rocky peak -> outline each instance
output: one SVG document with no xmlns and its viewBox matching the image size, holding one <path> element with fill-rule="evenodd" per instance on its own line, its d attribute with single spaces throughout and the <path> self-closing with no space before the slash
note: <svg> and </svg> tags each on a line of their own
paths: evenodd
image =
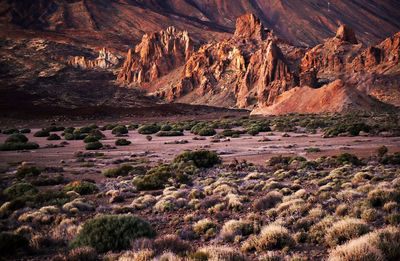
<svg viewBox="0 0 400 261">
<path fill-rule="evenodd" d="M 234 35 L 234 37 L 239 38 L 249 38 L 259 40 L 261 41 L 266 39 L 268 35 L 269 30 L 265 28 L 260 19 L 253 14 L 247 14 L 240 16 L 236 21 L 236 29 Z"/>
<path fill-rule="evenodd" d="M 346 25 L 342 24 L 338 29 L 335 37 L 343 42 L 348 42 L 352 44 L 357 44 L 358 42 L 356 38 L 354 30 L 350 27 Z"/>
<path fill-rule="evenodd" d="M 67 63 L 77 68 L 86 69 L 100 68 L 105 69 L 112 68 L 118 65 L 119 63 L 119 58 L 114 54 L 112 52 L 105 48 L 103 48 L 103 49 L 99 51 L 99 56 L 95 59 L 87 59 L 86 57 L 82 56 L 76 56 L 72 58 Z"/>
<path fill-rule="evenodd" d="M 150 82 L 168 73 L 173 69 L 184 64 L 189 56 L 191 55 L 194 49 L 193 42 L 186 31 L 180 31 L 172 26 L 164 30 L 143 35 L 141 42 L 135 47 L 135 51 L 129 50 L 123 66 L 118 76 L 118 81 L 127 84 L 133 83 L 138 84 L 146 82 Z"/>
</svg>

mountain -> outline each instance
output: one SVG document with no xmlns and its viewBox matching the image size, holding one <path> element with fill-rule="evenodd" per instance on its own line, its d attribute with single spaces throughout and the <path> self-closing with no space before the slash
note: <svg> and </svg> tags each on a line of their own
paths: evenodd
<svg viewBox="0 0 400 261">
<path fill-rule="evenodd" d="M 33 30 L 44 37 L 63 38 L 67 40 L 99 47 L 99 42 L 106 47 L 126 51 L 131 45 L 141 40 L 142 34 L 163 30 L 172 25 L 180 30 L 187 30 L 194 40 L 205 42 L 213 39 L 220 40 L 234 33 L 236 18 L 247 13 L 252 13 L 259 17 L 265 26 L 274 31 L 279 37 L 284 38 L 298 45 L 314 46 L 330 36 L 340 24 L 347 24 L 356 30 L 358 40 L 365 44 L 374 45 L 398 31 L 400 27 L 400 2 L 396 0 L 382 0 L 378 1 L 364 0 L 333 0 L 329 1 L 311 0 L 245 0 L 98 0 L 57 0 L 53 1 L 39 0 L 21 1 L 5 0 L 0 3 L 0 22 L 3 26 L 1 30 L 16 34 L 16 30 Z"/>
<path fill-rule="evenodd" d="M 389 103 L 396 106 L 400 106 L 400 101 L 398 80 L 400 75 L 400 32 L 377 45 L 366 48 L 357 40 L 355 31 L 349 25 L 341 25 L 334 36 L 311 49 L 298 47 L 283 39 L 276 36 L 273 31 L 267 29 L 260 19 L 253 14 L 246 14 L 237 19 L 235 32 L 232 37 L 221 41 L 204 44 L 194 52 L 187 33 L 172 28 L 151 35 L 152 42 L 146 34 L 134 52 L 130 50 L 117 80 L 127 87 L 135 87 L 146 91 L 169 102 L 176 102 L 251 109 L 255 113 L 283 113 L 292 112 L 308 113 L 328 111 L 365 110 L 378 111 L 388 109 L 381 102 Z M 295 102 L 296 98 L 309 102 Z M 315 97 L 315 103 L 309 101 Z M 371 99 L 368 95 L 376 97 Z M 333 81 L 337 84 L 330 85 Z M 180 48 L 175 46 L 185 46 Z"/>
</svg>

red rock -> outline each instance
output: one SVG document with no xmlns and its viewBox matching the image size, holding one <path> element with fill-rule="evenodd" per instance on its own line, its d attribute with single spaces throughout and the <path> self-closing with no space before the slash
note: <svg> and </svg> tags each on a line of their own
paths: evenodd
<svg viewBox="0 0 400 261">
<path fill-rule="evenodd" d="M 347 42 L 353 44 L 357 44 L 358 42 L 355 36 L 354 30 L 350 27 L 346 25 L 341 25 L 337 31 L 336 38 L 344 42 Z"/>
<path fill-rule="evenodd" d="M 250 38 L 262 41 L 266 39 L 269 32 L 268 29 L 265 28 L 260 19 L 253 14 L 246 14 L 244 15 L 239 17 L 236 21 L 236 27 L 234 35 L 234 37 L 239 38 Z"/>
</svg>

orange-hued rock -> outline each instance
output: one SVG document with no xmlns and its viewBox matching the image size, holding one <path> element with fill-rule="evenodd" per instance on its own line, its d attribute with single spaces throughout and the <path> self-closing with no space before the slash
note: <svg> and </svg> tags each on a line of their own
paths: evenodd
<svg viewBox="0 0 400 261">
<path fill-rule="evenodd" d="M 382 111 L 383 107 L 381 103 L 373 99 L 363 92 L 346 83 L 341 80 L 337 80 L 318 89 L 311 88 L 306 86 L 293 88 L 277 97 L 275 102 L 273 105 L 265 107 L 259 107 L 252 111 L 252 114 L 275 115 L 284 114 L 292 112 L 305 113 L 343 112 L 350 111 Z"/>
<path fill-rule="evenodd" d="M 96 59 L 90 60 L 92 59 L 88 59 L 83 56 L 76 56 L 69 60 L 68 61 L 67 63 L 77 68 L 86 69 L 101 68 L 103 69 L 112 68 L 118 65 L 119 64 L 119 60 L 117 56 L 105 48 L 104 47 L 101 51 L 100 49 L 99 55 Z"/>
<path fill-rule="evenodd" d="M 344 42 L 348 42 L 352 44 L 357 44 L 358 42 L 356 38 L 354 30 L 349 26 L 347 25 L 341 25 L 337 31 L 336 36 L 336 38 Z"/>
<path fill-rule="evenodd" d="M 269 30 L 265 28 L 260 19 L 253 14 L 245 14 L 245 15 L 238 17 L 236 23 L 236 27 L 234 35 L 234 37 L 239 38 L 250 38 L 258 40 L 264 40 L 266 39 L 269 32 Z"/>
<path fill-rule="evenodd" d="M 118 76 L 118 81 L 125 84 L 134 84 L 139 85 L 146 82 L 151 82 L 168 73 L 173 69 L 184 64 L 189 56 L 191 55 L 194 49 L 192 41 L 186 31 L 180 31 L 171 26 L 165 30 L 144 35 L 140 44 L 137 45 L 134 51 L 130 49 L 124 63 Z"/>
</svg>

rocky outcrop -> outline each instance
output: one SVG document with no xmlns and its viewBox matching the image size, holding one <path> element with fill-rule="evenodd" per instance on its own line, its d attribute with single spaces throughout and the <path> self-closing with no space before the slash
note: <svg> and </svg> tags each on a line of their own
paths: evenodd
<svg viewBox="0 0 400 261">
<path fill-rule="evenodd" d="M 356 38 L 354 30 L 350 27 L 346 25 L 341 25 L 337 31 L 336 35 L 335 37 L 341 41 L 343 42 L 347 42 L 353 44 L 357 44 L 358 42 Z"/>
<path fill-rule="evenodd" d="M 140 44 L 137 45 L 134 51 L 130 49 L 123 65 L 117 79 L 120 83 L 139 85 L 143 83 L 153 81 L 168 73 L 173 69 L 184 64 L 189 56 L 191 55 L 194 49 L 192 41 L 186 31 L 179 31 L 174 27 L 170 27 L 165 30 L 144 35 Z"/>
<path fill-rule="evenodd" d="M 265 40 L 270 32 L 267 28 L 265 28 L 260 19 L 253 14 L 246 14 L 236 19 L 236 27 L 234 35 L 234 37 L 238 38 L 242 38 L 249 39 L 249 38 L 259 40 Z"/>
<path fill-rule="evenodd" d="M 74 57 L 68 61 L 68 64 L 72 65 L 74 67 L 84 69 L 102 68 L 103 69 L 113 68 L 119 64 L 119 58 L 114 54 L 105 48 L 104 47 L 101 51 L 100 49 L 99 55 L 96 59 L 90 60 L 92 59 L 88 59 L 83 56 L 78 56 Z"/>
</svg>

